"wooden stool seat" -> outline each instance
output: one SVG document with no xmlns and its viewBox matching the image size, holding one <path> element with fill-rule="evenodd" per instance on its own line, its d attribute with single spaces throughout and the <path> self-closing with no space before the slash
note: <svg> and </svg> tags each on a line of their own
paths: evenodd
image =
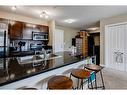
<svg viewBox="0 0 127 95">
<path fill-rule="evenodd" d="M 72 89 L 73 85 L 73 81 L 68 77 L 60 75 L 56 76 L 55 76 L 51 78 L 48 82 L 48 89 Z"/>
<path fill-rule="evenodd" d="M 91 71 L 83 69 L 76 69 L 72 70 L 70 77 L 72 75 L 74 77 L 78 79 L 77 86 L 76 88 L 79 89 L 79 78 L 81 81 L 80 87 L 83 89 L 83 81 L 84 79 L 88 79 L 88 85 L 89 83 L 89 79 L 91 83 L 91 87 L 94 87 L 92 85 L 92 81 L 90 75 L 91 77 Z"/>
<path fill-rule="evenodd" d="M 92 64 L 85 64 L 84 67 L 85 68 L 89 70 L 91 70 L 95 72 L 94 76 L 95 74 L 95 86 L 96 90 L 98 88 L 106 89 L 105 88 L 103 77 L 102 72 L 101 70 L 103 69 L 103 67 L 98 65 Z M 96 72 L 97 73 L 100 72 L 100 74 L 102 82 L 102 86 L 97 86 L 96 76 Z"/>
<path fill-rule="evenodd" d="M 80 69 L 74 69 L 73 71 L 72 69 L 71 75 L 75 77 L 80 79 L 84 79 L 90 77 L 90 72 L 88 70 Z"/>
<path fill-rule="evenodd" d="M 100 66 L 93 64 L 86 64 L 84 65 L 86 69 L 91 70 L 97 72 L 101 70 L 102 69 L 104 68 L 101 66 Z"/>
</svg>

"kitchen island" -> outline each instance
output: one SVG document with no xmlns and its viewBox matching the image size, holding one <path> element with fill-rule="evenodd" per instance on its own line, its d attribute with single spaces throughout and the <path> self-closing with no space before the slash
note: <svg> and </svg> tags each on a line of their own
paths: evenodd
<svg viewBox="0 0 127 95">
<path fill-rule="evenodd" d="M 37 64 L 34 62 L 23 63 L 23 62 L 20 63 L 17 59 L 19 58 L 15 57 L 10 58 L 12 57 L 5 59 L 7 60 L 6 65 L 3 69 L 1 67 L 0 72 L 0 89 L 16 89 L 25 86 L 31 85 L 31 86 L 36 84 L 39 81 L 53 75 L 57 75 L 61 74 L 65 71 L 72 68 L 76 68 L 86 63 L 85 61 L 85 57 L 75 56 L 77 55 L 71 55 L 71 53 L 69 52 L 60 52 L 55 54 L 59 56 L 52 59 L 46 60 L 42 60 L 38 63 Z"/>
</svg>

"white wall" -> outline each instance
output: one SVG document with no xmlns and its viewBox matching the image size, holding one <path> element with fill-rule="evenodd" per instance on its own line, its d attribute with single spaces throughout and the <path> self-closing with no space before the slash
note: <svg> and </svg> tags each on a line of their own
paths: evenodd
<svg viewBox="0 0 127 95">
<path fill-rule="evenodd" d="M 56 29 L 59 29 L 64 30 L 64 50 L 67 51 L 70 49 L 68 48 L 72 46 L 72 37 L 73 39 L 76 35 L 78 31 L 79 33 L 79 31 L 80 30 L 71 28 L 60 26 L 56 26 Z"/>
<path fill-rule="evenodd" d="M 104 41 L 105 37 L 104 39 L 105 33 L 105 25 L 118 23 L 123 22 L 127 22 L 127 15 L 118 15 L 120 16 L 115 16 L 113 17 L 100 20 L 100 54 L 101 58 L 100 56 L 100 63 L 102 64 L 106 64 L 104 63 L 105 61 L 105 57 L 104 59 L 105 55 L 104 57 L 105 53 L 104 55 L 105 47 L 104 43 L 105 45 Z"/>
</svg>

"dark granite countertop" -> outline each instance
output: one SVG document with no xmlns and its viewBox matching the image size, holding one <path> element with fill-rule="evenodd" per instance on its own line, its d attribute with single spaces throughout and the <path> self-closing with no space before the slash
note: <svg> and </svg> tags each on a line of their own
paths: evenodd
<svg viewBox="0 0 127 95">
<path fill-rule="evenodd" d="M 15 81 L 30 77 L 34 75 L 35 75 L 49 71 L 54 69 L 59 68 L 63 66 L 64 66 L 78 62 L 84 59 L 85 58 L 77 56 L 73 56 L 68 52 L 59 52 L 61 53 L 56 53 L 56 54 L 61 56 L 59 57 L 54 59 L 46 60 L 44 62 L 44 60 L 40 62 L 35 64 L 36 63 L 30 62 L 32 63 L 19 63 L 17 59 L 17 57 L 11 57 L 6 59 L 6 65 L 2 64 L 2 61 L 5 60 L 1 58 L 0 63 L 0 86 L 10 83 L 14 82 Z"/>
<path fill-rule="evenodd" d="M 33 55 L 34 53 L 34 51 L 30 50 L 28 51 L 14 51 L 9 53 L 8 56 L 8 57 L 12 57 L 23 56 Z"/>
</svg>

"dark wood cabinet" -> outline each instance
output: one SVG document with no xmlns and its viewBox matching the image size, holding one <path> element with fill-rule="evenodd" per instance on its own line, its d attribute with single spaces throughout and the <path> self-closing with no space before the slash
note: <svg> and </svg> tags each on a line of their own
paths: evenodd
<svg viewBox="0 0 127 95">
<path fill-rule="evenodd" d="M 32 39 L 32 32 L 42 32 L 49 33 L 49 27 L 47 26 L 39 25 L 27 23 L 24 23 L 23 30 L 23 39 Z"/>
<path fill-rule="evenodd" d="M 36 25 L 36 29 L 37 29 L 41 32 L 47 32 L 48 34 L 49 30 L 49 27 L 48 26 Z"/>
<path fill-rule="evenodd" d="M 24 23 L 23 30 L 23 39 L 32 39 L 32 33 L 35 26 L 34 24 Z"/>
<path fill-rule="evenodd" d="M 23 34 L 22 36 L 23 32 L 23 22 L 15 21 L 9 21 L 9 31 L 10 39 L 22 39 L 22 38 Z"/>
<path fill-rule="evenodd" d="M 8 24 L 9 20 L 8 19 L 0 18 L 0 22 L 3 23 Z"/>
<path fill-rule="evenodd" d="M 49 27 L 47 26 L 40 25 L 34 24 L 23 22 L 17 21 L 9 20 L 8 30 L 9 34 L 9 38 L 14 40 L 21 39 L 27 39 L 32 40 L 32 32 L 44 32 L 49 33 Z"/>
</svg>

